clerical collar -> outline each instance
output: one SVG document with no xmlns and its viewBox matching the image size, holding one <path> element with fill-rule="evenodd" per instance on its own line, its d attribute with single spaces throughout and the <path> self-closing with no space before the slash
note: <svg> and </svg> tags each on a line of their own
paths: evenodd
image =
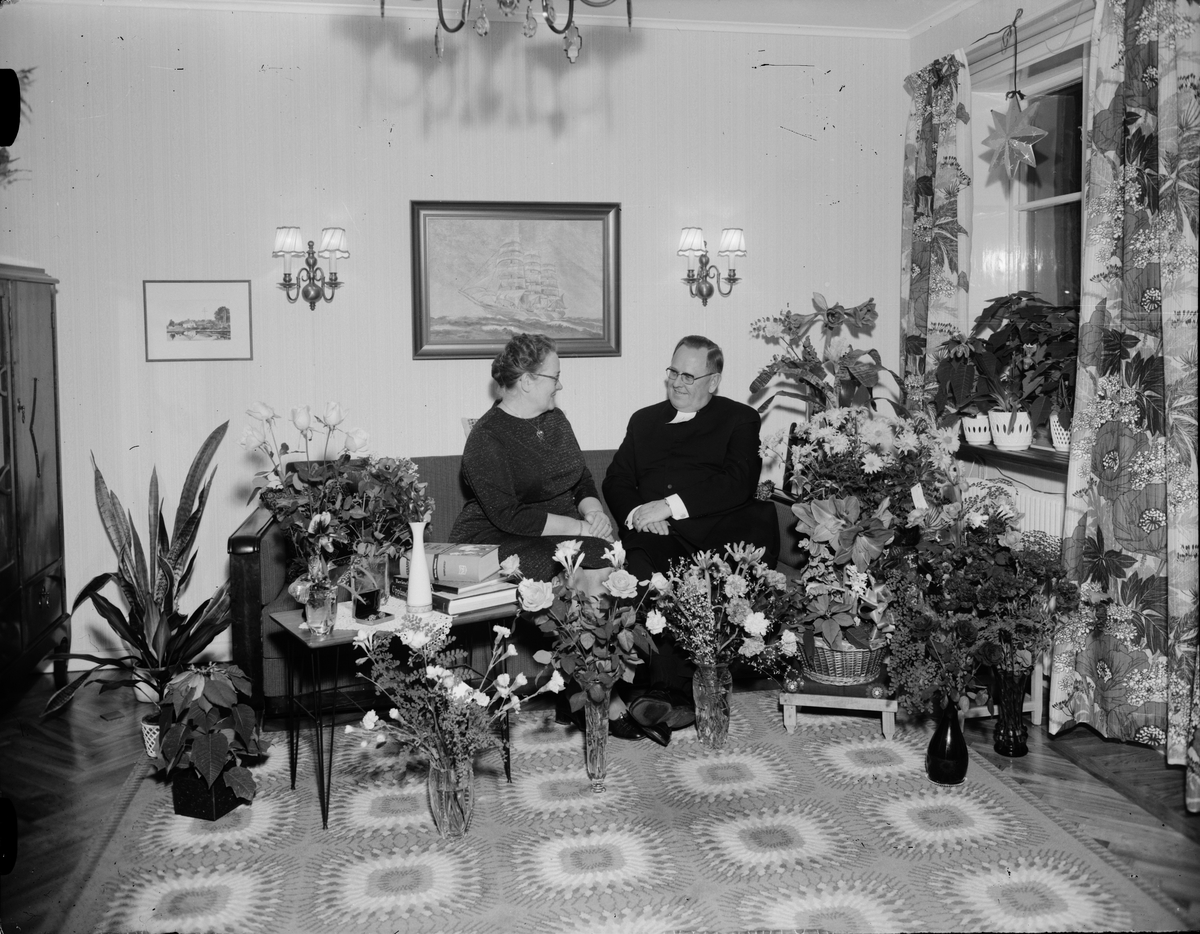
<svg viewBox="0 0 1200 934">
<path fill-rule="evenodd" d="M 694 411 L 687 412 L 681 411 L 676 411 L 675 417 L 667 424 L 677 424 L 684 423 L 693 419 L 698 414 Z"/>
</svg>

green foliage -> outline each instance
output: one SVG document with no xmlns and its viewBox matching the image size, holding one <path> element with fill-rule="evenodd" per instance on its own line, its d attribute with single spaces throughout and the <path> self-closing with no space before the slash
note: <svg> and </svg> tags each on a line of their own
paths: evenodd
<svg viewBox="0 0 1200 934">
<path fill-rule="evenodd" d="M 157 767 L 167 775 L 176 769 L 193 768 L 212 787 L 219 778 L 242 799 L 252 801 L 257 789 L 252 774 L 242 760 L 260 757 L 269 747 L 269 742 L 262 737 L 254 711 L 249 705 L 238 702 L 238 694 L 249 696 L 252 685 L 236 665 L 210 664 L 202 667 L 191 666 L 177 674 L 169 683 L 159 709 L 160 749 L 155 761 Z"/>
<path fill-rule="evenodd" d="M 71 612 L 88 600 L 131 652 L 117 659 L 75 653 L 55 655 L 57 659 L 75 658 L 95 662 L 95 666 L 52 695 L 43 712 L 43 717 L 65 706 L 85 683 L 94 680 L 101 683 L 101 692 L 144 682 L 160 696 L 168 681 L 212 642 L 230 623 L 228 584 L 223 584 L 188 616 L 179 610 L 179 598 L 190 579 L 195 559 L 193 550 L 215 472 L 203 478 L 228 427 L 228 421 L 212 431 L 196 453 L 186 477 L 175 514 L 173 533 L 169 536 L 163 517 L 156 470 L 151 473 L 148 502 L 149 524 L 147 542 L 151 547 L 149 558 L 129 514 L 116 495 L 109 490 L 93 458 L 95 494 L 99 515 L 118 561 L 118 570 L 96 576 L 77 594 Z M 117 586 L 128 609 L 124 612 L 101 592 L 111 583 Z M 108 678 L 99 675 L 110 668 L 117 672 Z"/>
<path fill-rule="evenodd" d="M 814 313 L 802 314 L 786 309 L 777 316 L 759 319 L 752 323 L 751 334 L 770 342 L 782 342 L 785 353 L 775 355 L 756 377 L 749 388 L 752 394 L 763 392 L 777 375 L 795 384 L 795 389 L 779 389 L 758 406 L 758 412 L 766 411 L 777 397 L 782 396 L 807 401 L 811 415 L 861 397 L 871 403 L 882 372 L 894 373 L 883 365 L 879 354 L 875 349 L 857 350 L 842 338 L 833 338 L 844 326 L 856 335 L 872 331 L 879 315 L 872 298 L 848 310 L 839 304 L 830 306 L 820 293 L 813 293 Z M 820 322 L 825 344 L 823 355 L 818 353 L 806 332 Z"/>
</svg>

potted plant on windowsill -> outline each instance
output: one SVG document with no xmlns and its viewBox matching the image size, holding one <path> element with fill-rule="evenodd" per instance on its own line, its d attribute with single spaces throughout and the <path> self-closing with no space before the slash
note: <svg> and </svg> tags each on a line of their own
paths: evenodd
<svg viewBox="0 0 1200 934">
<path fill-rule="evenodd" d="M 939 425 L 950 427 L 958 418 L 967 444 L 974 445 L 991 444 L 991 432 L 987 411 L 991 403 L 982 383 L 979 361 L 988 353 L 982 339 L 959 333 L 950 337 L 939 349 L 940 358 L 935 370 L 936 391 L 932 400 Z"/>
<path fill-rule="evenodd" d="M 85 585 L 74 601 L 72 612 L 88 600 L 121 640 L 129 654 L 113 658 L 75 653 L 56 655 L 55 660 L 81 659 L 95 664 L 50 697 L 42 715 L 46 716 L 65 706 L 88 681 L 97 681 L 102 692 L 128 686 L 143 689 L 149 701 L 158 701 L 171 678 L 196 657 L 231 623 L 228 583 L 221 585 L 189 615 L 179 609 L 179 597 L 190 580 L 195 560 L 193 549 L 215 472 L 204 482 L 204 474 L 226 432 L 228 421 L 211 432 L 194 457 L 179 498 L 172 535 L 167 535 L 156 471 L 152 471 L 149 490 L 150 525 L 148 531 L 149 559 L 129 514 L 116 495 L 109 490 L 100 471 L 93 461 L 97 508 L 118 562 L 118 570 L 99 575 Z M 126 613 L 101 592 L 114 583 L 126 602 Z"/>
<path fill-rule="evenodd" d="M 175 814 L 214 821 L 243 801 L 253 801 L 257 788 L 246 762 L 259 758 L 270 746 L 260 733 L 255 713 L 248 704 L 238 702 L 238 694 L 250 696 L 251 684 L 236 665 L 210 664 L 202 667 L 192 666 L 176 675 L 170 682 L 159 709 L 160 751 L 155 764 L 171 781 Z"/>
<path fill-rule="evenodd" d="M 998 371 L 992 361 L 983 364 L 983 378 L 991 404 L 988 414 L 993 443 L 997 448 L 1016 451 L 1028 449 L 1032 443 L 1032 424 L 1026 398 L 1021 391 L 1021 379 L 1017 361 L 1013 361 L 1004 369 Z"/>
</svg>

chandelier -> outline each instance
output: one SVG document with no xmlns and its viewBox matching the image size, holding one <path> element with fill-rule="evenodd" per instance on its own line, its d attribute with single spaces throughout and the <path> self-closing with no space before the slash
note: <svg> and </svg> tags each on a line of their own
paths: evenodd
<svg viewBox="0 0 1200 934">
<path fill-rule="evenodd" d="M 552 33 L 563 37 L 563 50 L 569 62 L 573 63 L 578 59 L 583 43 L 582 37 L 574 21 L 576 0 L 567 0 L 568 7 L 566 21 L 560 28 L 557 24 L 558 19 L 552 0 L 527 0 L 522 34 L 531 39 L 538 30 L 538 19 L 534 12 L 534 2 L 540 2 L 542 17 Z M 459 32 L 466 24 L 476 0 L 462 0 L 459 23 L 452 27 L 446 20 L 443 7 L 443 0 L 437 0 L 439 22 L 435 30 L 435 52 L 439 61 L 443 58 L 445 47 L 445 35 Z M 485 0 L 477 0 L 479 12 L 471 25 L 478 36 L 485 37 L 490 29 Z M 497 7 L 507 17 L 518 11 L 522 0 L 495 0 Z M 595 8 L 610 6 L 616 0 L 578 0 L 583 4 Z M 626 0 L 628 25 L 632 26 L 632 0 Z"/>
</svg>

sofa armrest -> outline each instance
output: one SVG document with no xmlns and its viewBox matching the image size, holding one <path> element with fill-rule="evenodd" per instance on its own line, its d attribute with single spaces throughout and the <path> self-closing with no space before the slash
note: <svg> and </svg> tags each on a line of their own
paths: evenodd
<svg viewBox="0 0 1200 934">
<path fill-rule="evenodd" d="M 233 661 L 245 672 L 253 686 L 252 705 L 261 709 L 263 697 L 263 609 L 275 599 L 285 587 L 290 543 L 285 532 L 275 521 L 269 509 L 260 506 L 254 510 L 228 538 L 231 615 L 231 636 Z"/>
</svg>

